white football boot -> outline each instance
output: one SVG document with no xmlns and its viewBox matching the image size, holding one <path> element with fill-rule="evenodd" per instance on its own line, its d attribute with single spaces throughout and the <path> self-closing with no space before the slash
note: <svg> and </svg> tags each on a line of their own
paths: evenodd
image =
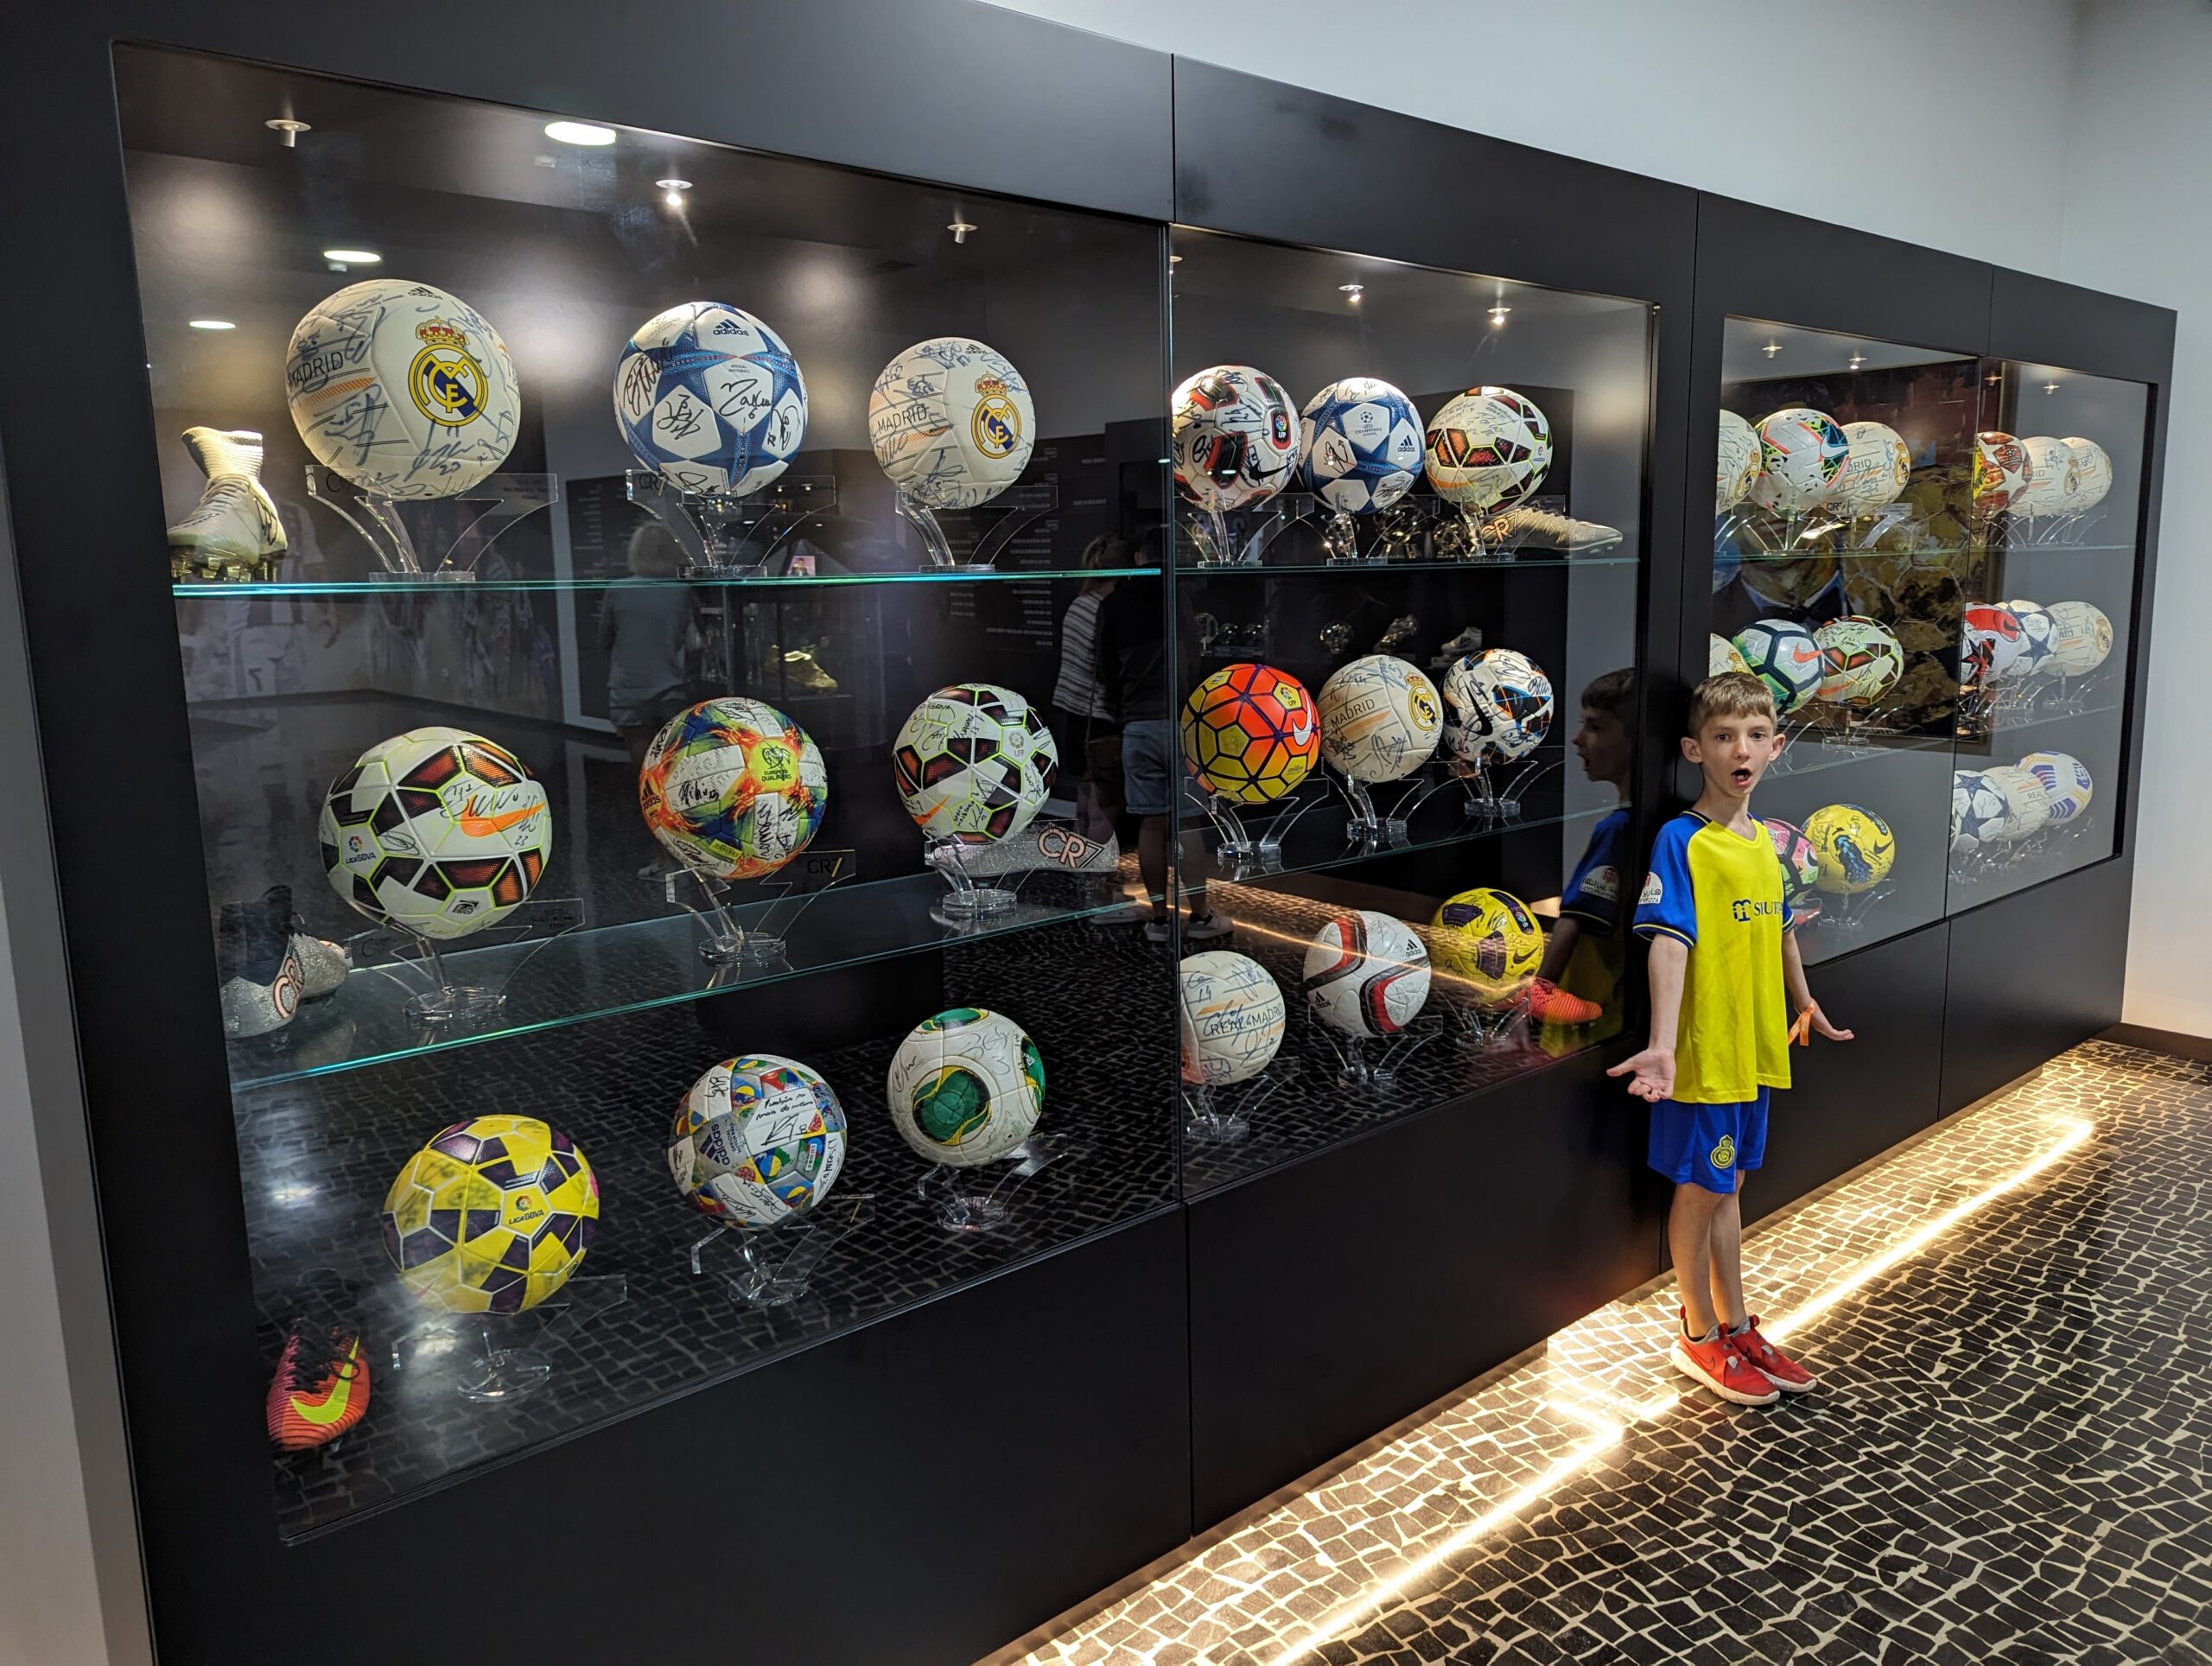
<svg viewBox="0 0 2212 1666">
<path fill-rule="evenodd" d="M 1561 550 L 1571 556 L 1591 554 L 1622 544 L 1624 536 L 1619 529 L 1529 507 L 1516 506 L 1497 514 L 1481 527 L 1480 537 L 1484 544 L 1537 547 Z"/>
<path fill-rule="evenodd" d="M 271 578 L 288 546 L 276 506 L 258 481 L 264 451 L 261 434 L 249 430 L 222 431 L 200 425 L 185 430 L 181 439 L 208 480 L 193 512 L 168 531 L 173 577 L 245 581 Z"/>
</svg>

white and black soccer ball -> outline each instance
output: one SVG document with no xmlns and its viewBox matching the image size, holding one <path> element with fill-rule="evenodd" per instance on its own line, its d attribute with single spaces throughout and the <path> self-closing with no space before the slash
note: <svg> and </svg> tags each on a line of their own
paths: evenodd
<svg viewBox="0 0 2212 1666">
<path fill-rule="evenodd" d="M 1998 830 L 2006 823 L 2010 812 L 1999 785 L 1992 783 L 1984 771 L 1955 770 L 1951 806 L 1950 849 L 1958 855 L 1968 855 L 1999 839 Z"/>
<path fill-rule="evenodd" d="M 542 878 L 552 850 L 552 818 L 544 789 L 512 752 L 480 735 L 446 727 L 426 727 L 391 737 L 370 748 L 331 784 L 319 819 L 318 836 L 325 873 L 340 898 L 375 923 L 442 941 L 462 938 L 489 925 L 526 901 Z"/>
<path fill-rule="evenodd" d="M 520 419 L 519 385 L 505 342 L 491 324 L 466 302 L 431 285 L 396 279 L 373 279 L 347 286 L 319 302 L 295 326 L 283 366 L 288 407 L 305 446 L 319 462 L 365 491 L 396 499 L 449 497 L 473 487 L 501 467 L 515 443 Z"/>
<path fill-rule="evenodd" d="M 1516 760 L 1535 750 L 1548 733 L 1554 713 L 1554 692 L 1547 675 L 1519 651 L 1499 648 L 1461 657 L 1446 672 L 1441 684 L 1446 709 L 1444 741 L 1455 756 L 1470 764 L 1489 764 Z"/>
<path fill-rule="evenodd" d="M 1005 356 L 984 343 L 958 335 L 917 342 L 886 364 L 871 389 L 867 419 L 870 444 L 878 462 L 895 486 L 930 509 L 952 511 L 977 507 L 1018 482 L 1034 449 L 1037 420 L 1031 393 L 1020 372 Z"/>
<path fill-rule="evenodd" d="M 1395 387 L 1377 378 L 1355 377 L 1332 383 L 1313 395 L 1303 407 L 1299 475 L 1301 485 L 1324 499 L 1333 509 L 1359 516 L 1375 512 L 1398 502 L 1414 485 L 1422 461 L 1422 431 L 1418 413 L 1409 399 Z"/>
<path fill-rule="evenodd" d="M 1533 400 L 1509 387 L 1484 385 L 1471 389 L 1450 399 L 1428 423 L 1424 445 L 1425 471 L 1439 494 L 1466 509 L 1483 513 L 1510 506 L 1533 495 L 1545 477 L 1553 456 L 1553 439 L 1548 418 Z"/>
<path fill-rule="evenodd" d="M 2073 755 L 2056 751 L 2039 751 L 2024 755 L 2018 765 L 2043 783 L 2048 798 L 2048 815 L 2051 823 L 2063 823 L 2084 813 L 2094 795 L 2094 780 L 2086 766 Z"/>
<path fill-rule="evenodd" d="M 964 683 L 935 690 L 908 715 L 894 741 L 893 762 L 898 791 L 909 813 L 927 835 L 972 843 L 995 843 L 1020 831 L 1033 819 L 1048 798 L 1058 769 L 1057 747 L 1044 715 L 1019 693 L 998 685 Z"/>
<path fill-rule="evenodd" d="M 1176 484 L 1185 498 L 1205 509 L 1229 511 L 1263 500 L 1283 490 L 1294 477 L 1300 449 L 1301 422 L 1289 394 L 1272 378 L 1249 366 L 1223 365 L 1198 372 L 1176 389 L 1171 401 L 1171 452 Z"/>
<path fill-rule="evenodd" d="M 2050 611 L 2031 600 L 2018 599 L 2005 601 L 2003 605 L 2017 620 L 2021 633 L 2018 652 L 2011 674 L 2016 677 L 2031 677 L 2050 674 L 2054 669 L 2058 626 Z"/>
<path fill-rule="evenodd" d="M 1736 635 L 1732 643 L 1751 672 L 1764 682 L 1775 698 L 1777 712 L 1785 714 L 1815 695 L 1826 671 L 1826 660 L 1815 639 L 1802 626 L 1787 619 L 1770 618 L 1753 621 Z"/>
<path fill-rule="evenodd" d="M 1400 658 L 1377 654 L 1358 658 L 1338 669 L 1322 686 L 1317 699 L 1323 754 L 1328 764 L 1350 779 L 1372 783 L 1400 779 L 1421 767 L 1433 755 L 1441 738 L 1444 704 L 1433 684 L 1420 668 Z"/>
<path fill-rule="evenodd" d="M 804 377 L 785 341 L 762 320 L 741 308 L 719 302 L 690 302 L 672 307 L 652 318 L 631 336 L 618 363 L 613 387 L 613 406 L 622 436 L 638 461 L 683 492 L 743 497 L 784 474 L 804 438 L 808 408 Z"/>
<path fill-rule="evenodd" d="M 1761 468 L 1761 453 L 1758 434 L 1751 423 L 1733 411 L 1719 411 L 1715 500 L 1716 514 L 1723 514 L 1743 501 Z"/>
<path fill-rule="evenodd" d="M 1771 413 L 1757 425 L 1762 465 L 1750 488 L 1751 499 L 1762 509 L 1784 515 L 1802 514 L 1828 501 L 1839 484 L 1850 448 L 1849 440 L 1830 416 L 1810 408 L 1789 407 Z"/>
<path fill-rule="evenodd" d="M 1428 953 L 1419 937 L 1403 921 L 1375 911 L 1355 911 L 1330 920 L 1315 934 L 1305 957 L 1302 980 L 1311 1013 L 1325 1027 L 1345 1036 L 1379 1039 L 1399 1033 L 1421 1011 L 1430 990 L 1431 973 Z"/>
</svg>

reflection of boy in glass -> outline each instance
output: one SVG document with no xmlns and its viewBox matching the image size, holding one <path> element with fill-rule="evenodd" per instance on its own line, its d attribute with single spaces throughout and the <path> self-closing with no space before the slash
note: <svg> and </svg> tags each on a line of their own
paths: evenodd
<svg viewBox="0 0 2212 1666">
<path fill-rule="evenodd" d="M 1548 938 L 1544 959 L 1527 999 L 1541 1046 L 1557 1055 L 1618 1033 L 1622 1025 L 1621 983 L 1625 964 L 1625 944 L 1621 930 L 1622 874 L 1633 854 L 1628 848 L 1630 811 L 1622 804 L 1599 821 L 1561 897 L 1559 919 Z M 1626 798 L 1633 761 L 1634 672 L 1621 669 L 1594 678 L 1581 693 L 1580 722 L 1571 741 L 1588 779 L 1611 785 L 1619 798 Z"/>
<path fill-rule="evenodd" d="M 691 591 L 683 585 L 667 582 L 610 588 L 605 595 L 599 625 L 599 643 L 607 655 L 607 713 L 627 751 L 633 773 L 642 768 L 645 754 L 662 726 L 689 705 L 689 652 L 696 640 Z M 673 537 L 659 525 L 648 523 L 633 532 L 626 554 L 630 573 L 637 579 L 673 581 L 682 573 L 682 554 Z M 659 855 L 639 872 L 647 878 L 674 869 L 671 861 Z"/>
</svg>

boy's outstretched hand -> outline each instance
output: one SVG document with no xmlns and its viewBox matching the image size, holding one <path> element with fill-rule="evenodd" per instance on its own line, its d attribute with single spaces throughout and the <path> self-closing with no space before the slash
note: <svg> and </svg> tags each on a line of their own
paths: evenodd
<svg viewBox="0 0 2212 1666">
<path fill-rule="evenodd" d="M 1800 1045 L 1809 1046 L 1809 1035 L 1815 1032 L 1831 1040 L 1847 1041 L 1853 1039 L 1854 1033 L 1851 1029 L 1839 1029 L 1830 1023 L 1817 1002 L 1808 1002 L 1792 1023 L 1789 1034 L 1790 1040 Z"/>
<path fill-rule="evenodd" d="M 1671 1097 L 1675 1077 L 1675 1058 L 1672 1050 L 1653 1047 L 1645 1049 L 1607 1071 L 1608 1077 L 1632 1076 L 1626 1087 L 1630 1095 L 1655 1103 Z"/>
</svg>

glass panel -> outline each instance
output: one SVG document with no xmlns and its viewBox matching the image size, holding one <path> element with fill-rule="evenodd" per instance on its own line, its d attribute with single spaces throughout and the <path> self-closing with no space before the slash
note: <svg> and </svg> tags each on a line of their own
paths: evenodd
<svg viewBox="0 0 2212 1666">
<path fill-rule="evenodd" d="M 1623 1026 L 1622 878 L 1637 866 L 1626 796 L 1638 708 L 1635 678 L 1651 312 L 1646 304 L 1176 228 L 1173 233 L 1174 455 L 1184 491 L 1176 548 L 1175 688 L 1192 703 L 1132 754 L 1131 804 L 1165 811 L 1176 796 L 1186 1056 L 1185 1186 L 1203 1191 L 1609 1039 Z M 1139 805 L 1138 773 L 1157 786 L 1155 803 Z"/>
<path fill-rule="evenodd" d="M 116 54 L 156 416 L 170 514 L 173 571 L 253 1267 L 270 1370 L 292 1335 L 307 1349 L 274 1487 L 282 1534 L 323 1527 L 473 1465 L 633 1409 L 1170 1201 L 1174 1189 L 1169 963 L 1109 783 L 1120 712 L 1084 649 L 1117 584 L 1114 641 L 1149 638 L 1158 708 L 1166 690 L 1164 229 L 531 113 L 130 47 Z"/>
<path fill-rule="evenodd" d="M 1982 562 L 1968 493 L 1980 402 L 1978 360 L 1967 356 L 1758 321 L 1729 319 L 1725 334 L 1713 579 L 1712 669 L 1753 669 L 1777 695 L 1786 745 L 1756 794 L 1753 811 L 1777 833 L 1808 963 L 1932 922 L 1944 912 L 1949 754 L 1958 718 L 1957 646 L 1963 607 Z M 1697 792 L 1692 771 L 1682 766 L 1684 792 Z"/>
<path fill-rule="evenodd" d="M 1986 557 L 1969 597 L 1967 658 L 1954 784 L 1950 906 L 1967 907 L 2109 855 L 2116 849 L 2124 754 L 2126 671 L 2133 632 L 2138 514 L 2148 409 L 2143 385 L 2009 360 L 1987 366 L 1983 381 Z"/>
</svg>

